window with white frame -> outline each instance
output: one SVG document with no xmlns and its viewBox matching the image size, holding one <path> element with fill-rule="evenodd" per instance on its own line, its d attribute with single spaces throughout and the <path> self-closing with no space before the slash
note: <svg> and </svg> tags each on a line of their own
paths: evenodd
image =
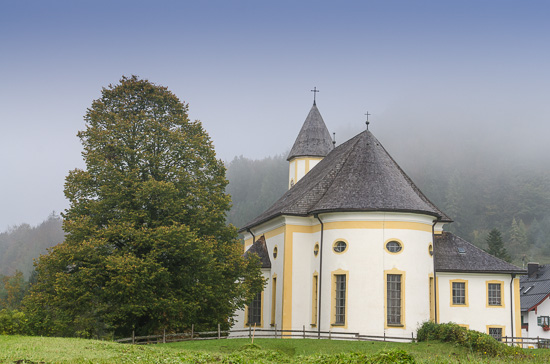
<svg viewBox="0 0 550 364">
<path fill-rule="evenodd" d="M 261 308 L 262 304 L 261 300 L 262 296 L 260 291 L 254 299 L 250 304 L 248 307 L 248 325 L 261 325 Z"/>
<path fill-rule="evenodd" d="M 346 309 L 346 274 L 336 274 L 335 277 L 335 286 L 336 291 L 335 294 L 335 325 L 344 325 L 346 321 L 345 319 Z"/>
<path fill-rule="evenodd" d="M 452 299 L 453 305 L 465 305 L 466 303 L 466 286 L 465 282 L 452 282 Z"/>
<path fill-rule="evenodd" d="M 387 325 L 400 325 L 401 323 L 402 301 L 401 303 L 402 298 L 401 275 L 399 274 L 387 274 Z"/>
<path fill-rule="evenodd" d="M 488 283 L 488 305 L 493 306 L 502 306 L 501 284 L 499 283 Z"/>
<path fill-rule="evenodd" d="M 490 327 L 489 330 L 489 335 L 496 339 L 496 340 L 501 341 L 502 339 L 502 328 L 498 327 Z"/>
</svg>

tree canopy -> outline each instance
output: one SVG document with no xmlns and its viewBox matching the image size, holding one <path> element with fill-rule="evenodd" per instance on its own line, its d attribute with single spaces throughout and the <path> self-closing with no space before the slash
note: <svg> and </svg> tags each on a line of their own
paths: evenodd
<svg viewBox="0 0 550 364">
<path fill-rule="evenodd" d="M 263 281 L 257 261 L 242 259 L 242 246 L 237 240 L 236 228 L 225 224 L 225 216 L 230 207 L 230 197 L 224 192 L 227 184 L 224 165 L 216 157 L 211 140 L 199 121 L 189 121 L 188 107 L 166 88 L 132 76 L 121 78 L 120 83 L 103 89 L 101 98 L 94 101 L 85 116 L 86 130 L 77 133 L 84 147 L 83 155 L 87 169 L 75 169 L 67 175 L 64 192 L 71 206 L 62 214 L 66 240 L 41 257 L 36 267 L 37 280 L 25 302 L 25 307 L 32 320 L 39 324 L 36 331 L 41 334 L 99 336 L 112 332 L 116 335 L 129 335 L 131 331 L 151 333 L 162 328 L 182 330 L 193 324 L 211 327 L 218 323 L 228 327 L 235 309 L 243 307 L 261 288 Z"/>
</svg>

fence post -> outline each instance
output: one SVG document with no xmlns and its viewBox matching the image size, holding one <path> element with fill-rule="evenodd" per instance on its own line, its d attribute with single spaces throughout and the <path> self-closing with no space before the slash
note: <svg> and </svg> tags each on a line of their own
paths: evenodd
<svg viewBox="0 0 550 364">
<path fill-rule="evenodd" d="M 383 336 L 384 336 L 383 340 L 385 343 L 386 339 L 386 335 L 385 330 Z"/>
<path fill-rule="evenodd" d="M 305 339 L 306 338 L 305 333 L 305 325 L 303 325 L 303 339 Z"/>
<path fill-rule="evenodd" d="M 277 339 L 277 326 L 275 323 L 274 327 L 275 333 L 275 339 Z"/>
<path fill-rule="evenodd" d="M 221 337 L 220 324 L 218 324 L 218 339 L 222 338 Z"/>
<path fill-rule="evenodd" d="M 332 328 L 329 328 L 329 335 L 328 339 L 331 340 L 331 332 Z"/>
<path fill-rule="evenodd" d="M 166 330 L 164 327 L 163 332 L 163 343 L 166 343 Z"/>
<path fill-rule="evenodd" d="M 132 333 L 132 344 L 135 344 L 135 330 L 133 330 Z"/>
<path fill-rule="evenodd" d="M 414 343 L 415 341 L 414 336 L 414 332 L 411 332 L 411 343 Z"/>
<path fill-rule="evenodd" d="M 252 337 L 251 330 L 251 325 L 249 325 L 249 339 L 253 338 Z"/>
<path fill-rule="evenodd" d="M 192 324 L 191 339 L 192 341 L 194 338 L 194 324 Z"/>
</svg>

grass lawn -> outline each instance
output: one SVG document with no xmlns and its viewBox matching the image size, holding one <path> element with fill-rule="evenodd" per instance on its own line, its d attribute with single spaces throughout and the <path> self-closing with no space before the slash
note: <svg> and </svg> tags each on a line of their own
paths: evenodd
<svg viewBox="0 0 550 364">
<path fill-rule="evenodd" d="M 250 347 L 250 340 L 242 339 L 199 341 L 140 346 L 100 341 L 69 338 L 56 338 L 13 336 L 0 336 L 0 363 L 133 363 L 303 363 L 365 363 L 365 358 L 351 353 L 363 353 L 381 359 L 380 352 L 391 350 L 404 350 L 413 356 L 417 363 L 550 363 L 550 350 L 518 350 L 519 355 L 509 358 L 491 358 L 471 352 L 467 349 L 449 344 L 435 342 L 407 344 L 318 340 L 312 339 L 257 339 L 253 342 L 260 348 Z"/>
</svg>

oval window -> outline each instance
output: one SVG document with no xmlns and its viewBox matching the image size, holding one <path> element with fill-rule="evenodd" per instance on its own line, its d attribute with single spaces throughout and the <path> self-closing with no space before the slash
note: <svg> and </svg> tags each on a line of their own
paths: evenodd
<svg viewBox="0 0 550 364">
<path fill-rule="evenodd" d="M 433 246 L 431 243 L 428 248 L 429 254 L 431 256 L 433 256 Z"/>
<path fill-rule="evenodd" d="M 401 251 L 402 249 L 402 245 L 397 241 L 391 241 L 386 244 L 386 248 L 388 251 L 389 252 L 393 253 L 397 253 Z"/>
<path fill-rule="evenodd" d="M 278 254 L 278 249 L 276 245 L 273 250 L 273 258 L 276 259 Z"/>
<path fill-rule="evenodd" d="M 314 247 L 314 256 L 317 256 L 319 252 L 319 245 L 317 242 Z"/>
<path fill-rule="evenodd" d="M 333 250 L 337 253 L 341 253 L 345 251 L 347 247 L 347 243 L 343 241 L 338 241 L 334 243 Z"/>
</svg>

